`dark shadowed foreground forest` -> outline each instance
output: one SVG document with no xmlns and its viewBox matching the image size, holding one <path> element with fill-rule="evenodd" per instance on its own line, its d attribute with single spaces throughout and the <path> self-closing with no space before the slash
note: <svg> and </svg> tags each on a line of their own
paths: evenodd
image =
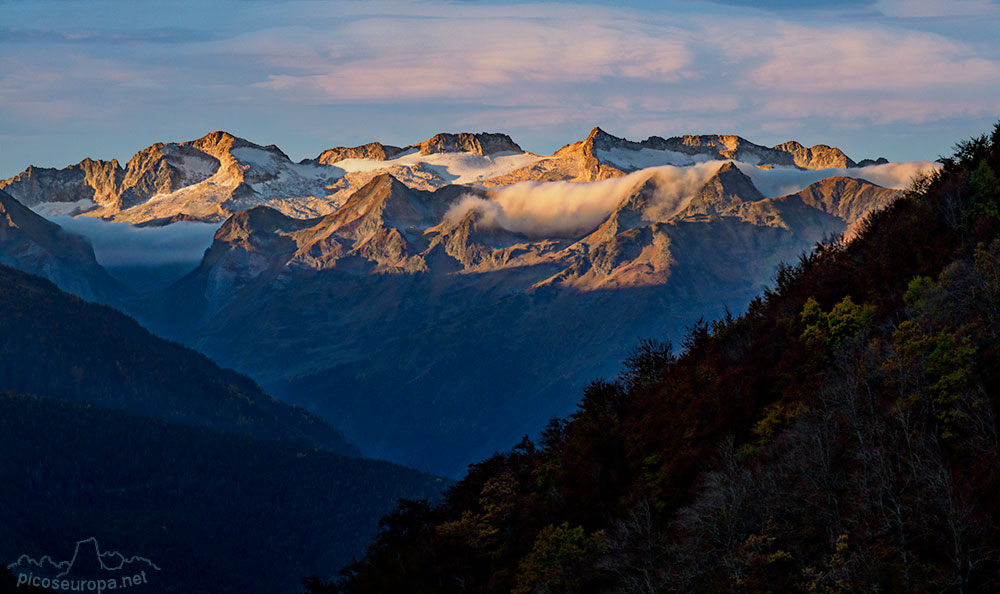
<svg viewBox="0 0 1000 594">
<path fill-rule="evenodd" d="M 991 134 L 959 143 L 939 172 L 915 181 L 904 197 L 869 219 L 858 239 L 848 244 L 830 240 L 777 275 L 773 288 L 754 301 L 743 315 L 693 326 L 679 349 L 651 340 L 637 346 L 617 379 L 590 384 L 575 415 L 552 423 L 540 437 L 475 465 L 439 504 L 408 500 L 382 521 L 382 531 L 364 558 L 345 569 L 334 582 L 306 579 L 307 592 L 404 593 L 733 592 L 996 592 L 1000 549 L 996 520 L 1000 510 L 997 419 L 1000 396 L 1000 124 Z"/>
</svg>

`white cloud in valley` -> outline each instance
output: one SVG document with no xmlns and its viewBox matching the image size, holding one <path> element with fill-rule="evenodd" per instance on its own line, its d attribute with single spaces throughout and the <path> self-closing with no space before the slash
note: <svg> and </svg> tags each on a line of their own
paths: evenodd
<svg viewBox="0 0 1000 594">
<path fill-rule="evenodd" d="M 219 227 L 218 223 L 179 222 L 164 226 L 137 227 L 127 223 L 118 223 L 85 216 L 51 216 L 51 220 L 69 232 L 86 237 L 93 245 L 98 262 L 104 266 L 113 268 L 124 267 L 145 267 L 171 265 L 189 265 L 192 269 L 199 263 L 205 251 L 211 244 L 215 232 Z"/>
<path fill-rule="evenodd" d="M 723 162 L 709 161 L 686 167 L 662 166 L 640 170 L 623 177 L 587 183 L 569 182 L 522 182 L 490 191 L 488 199 L 468 194 L 449 209 L 446 218 L 455 223 L 471 211 L 477 211 L 477 224 L 487 228 L 500 228 L 534 237 L 576 237 L 598 227 L 623 200 L 641 184 L 651 180 L 657 185 L 654 202 L 645 213 L 650 220 L 664 220 L 684 209 L 701 187 L 716 173 Z M 746 174 L 766 198 L 773 198 L 797 192 L 813 183 L 834 176 L 843 176 L 863 179 L 887 188 L 906 189 L 915 176 L 940 166 L 931 162 L 906 162 L 845 169 L 802 170 L 787 168 L 762 169 L 738 162 L 739 169 Z"/>
</svg>

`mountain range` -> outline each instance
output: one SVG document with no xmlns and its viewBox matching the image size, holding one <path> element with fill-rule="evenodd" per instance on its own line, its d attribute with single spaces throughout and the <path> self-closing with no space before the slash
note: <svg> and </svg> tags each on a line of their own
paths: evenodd
<svg viewBox="0 0 1000 594">
<path fill-rule="evenodd" d="M 641 142 L 627 141 L 595 127 L 585 140 L 568 145 L 548 157 L 527 152 L 506 135 L 494 133 L 444 133 L 403 148 L 374 142 L 359 146 L 330 148 L 315 158 L 294 162 L 275 145 L 259 145 L 219 130 L 193 141 L 155 144 L 135 154 L 122 168 L 120 162 L 88 159 L 62 169 L 31 167 L 14 177 L 0 181 L 0 187 L 28 207 L 46 203 L 60 203 L 66 211 L 131 223 L 162 224 L 182 220 L 221 221 L 233 213 L 264 204 L 295 217 L 317 216 L 335 211 L 354 190 L 368 182 L 375 171 L 384 171 L 417 189 L 432 189 L 451 183 L 476 183 L 490 188 L 523 181 L 591 181 L 619 177 L 636 170 L 657 165 L 686 165 L 711 160 L 731 159 L 766 167 L 789 167 L 805 169 L 850 168 L 859 166 L 838 149 L 821 144 L 807 149 L 793 140 L 770 148 L 730 135 L 683 136 L 666 139 L 655 136 Z M 867 159 L 861 165 L 878 163 Z"/>
<path fill-rule="evenodd" d="M 891 203 L 899 193 L 864 178 L 886 179 L 887 161 L 853 161 L 840 150 L 823 145 L 806 148 L 792 141 L 770 148 L 724 134 L 627 141 L 595 128 L 586 138 L 547 156 L 526 152 L 504 134 L 442 134 L 403 148 L 376 143 L 331 149 L 296 164 L 280 150 L 217 131 L 195 141 L 154 145 L 132 158 L 123 170 L 116 162 L 87 161 L 63 170 L 30 169 L 0 184 L 11 196 L 41 213 L 64 213 L 161 226 L 189 220 L 222 221 L 198 268 L 162 291 L 118 298 L 120 305 L 155 333 L 184 343 L 257 380 L 271 393 L 321 416 L 365 453 L 447 476 L 459 476 L 467 465 L 540 429 L 550 418 L 569 413 L 587 381 L 613 372 L 639 338 L 675 338 L 699 319 L 743 308 L 784 262 L 792 262 L 828 234 L 854 234 L 867 215 Z M 20 266 L 46 276 L 46 270 L 28 260 Z"/>
</svg>

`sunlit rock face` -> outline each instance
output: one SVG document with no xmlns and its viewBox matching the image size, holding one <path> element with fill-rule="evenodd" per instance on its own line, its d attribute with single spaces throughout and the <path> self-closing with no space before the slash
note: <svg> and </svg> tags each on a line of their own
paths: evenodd
<svg viewBox="0 0 1000 594">
<path fill-rule="evenodd" d="M 861 168 L 835 148 L 790 143 L 768 148 L 731 135 L 652 137 L 638 143 L 595 129 L 584 139 L 545 156 L 525 151 L 506 135 L 489 133 L 440 134 L 402 148 L 378 143 L 328 149 L 313 159 L 293 163 L 283 151 L 217 131 L 190 142 L 157 144 L 137 153 L 127 164 L 89 161 L 61 170 L 30 169 L 2 184 L 26 197 L 38 213 L 84 216 L 167 228 L 188 221 L 213 221 L 221 225 L 196 269 L 168 288 L 128 300 L 127 309 L 158 332 L 206 352 L 222 364 L 248 373 L 276 394 L 318 412 L 370 454 L 456 477 L 468 463 L 517 442 L 526 430 L 571 412 L 586 381 L 615 373 L 628 348 L 643 337 L 678 337 L 696 319 L 740 310 L 769 281 L 780 261 L 792 261 L 829 234 L 853 234 L 866 214 L 891 202 L 910 168 L 885 162 Z M 38 234 L 10 241 L 25 267 L 44 268 L 23 254 L 72 252 Z"/>
</svg>

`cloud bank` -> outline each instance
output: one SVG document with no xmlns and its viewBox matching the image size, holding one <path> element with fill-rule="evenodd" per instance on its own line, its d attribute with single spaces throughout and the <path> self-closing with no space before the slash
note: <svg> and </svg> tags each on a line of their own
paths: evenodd
<svg viewBox="0 0 1000 594">
<path fill-rule="evenodd" d="M 863 179 L 881 186 L 894 189 L 906 189 L 913 178 L 923 172 L 937 169 L 941 166 L 936 162 L 919 161 L 915 162 L 892 163 L 858 168 L 835 168 L 815 170 L 804 170 L 777 168 L 770 170 L 763 170 L 748 164 L 736 163 L 740 170 L 748 176 L 766 198 L 778 197 L 798 192 L 807 186 L 828 177 L 839 176 Z"/>
<path fill-rule="evenodd" d="M 489 201 L 472 195 L 466 196 L 449 210 L 445 218 L 455 221 L 471 210 L 477 210 L 480 217 L 478 224 L 487 227 L 497 227 L 531 236 L 574 236 L 597 226 L 604 220 L 625 194 L 648 177 L 649 173 L 642 171 L 624 177 L 588 183 L 562 182 L 522 182 L 501 188 L 490 193 Z"/>
<path fill-rule="evenodd" d="M 477 211 L 479 225 L 488 228 L 500 228 L 534 237 L 578 237 L 598 227 L 628 195 L 644 183 L 651 181 L 656 185 L 655 197 L 644 213 L 651 222 L 664 220 L 684 209 L 702 186 L 716 173 L 723 162 L 710 161 L 686 167 L 664 166 L 644 169 L 622 177 L 589 183 L 567 182 L 522 182 L 490 191 L 489 200 L 470 195 L 464 197 L 449 209 L 446 218 L 454 223 L 471 211 Z M 909 162 L 847 169 L 802 170 L 777 168 L 766 170 L 742 163 L 736 163 L 767 199 L 797 192 L 818 181 L 835 175 L 864 179 L 887 188 L 905 189 L 913 177 L 923 171 L 940 167 L 934 162 Z"/>
<path fill-rule="evenodd" d="M 90 217 L 57 216 L 50 219 L 68 232 L 84 236 L 92 243 L 98 262 L 103 266 L 111 268 L 152 267 L 171 265 L 187 265 L 193 268 L 199 263 L 206 249 L 211 245 L 214 234 L 220 224 L 189 222 L 179 222 L 160 227 L 136 227 L 127 223 L 116 223 Z"/>
</svg>

